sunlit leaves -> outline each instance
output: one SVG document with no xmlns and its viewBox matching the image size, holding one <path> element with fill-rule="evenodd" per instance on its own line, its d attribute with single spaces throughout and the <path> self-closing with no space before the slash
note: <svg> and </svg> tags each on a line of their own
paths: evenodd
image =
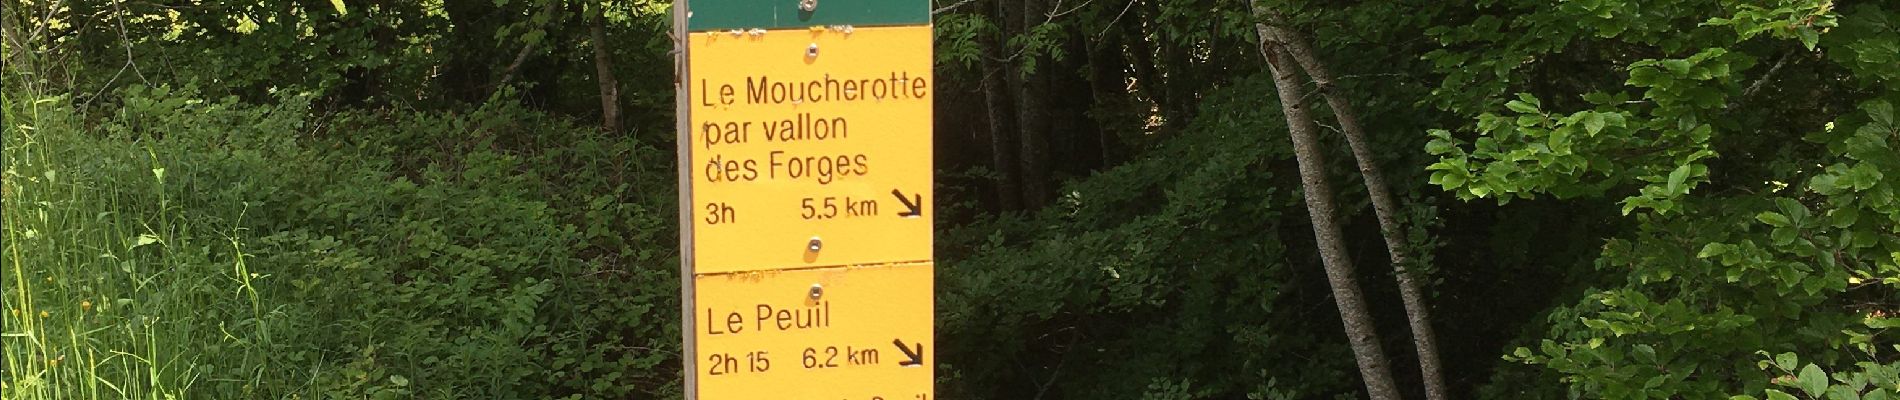
<svg viewBox="0 0 1900 400">
<path fill-rule="evenodd" d="M 1704 24 L 1710 26 L 1728 26 L 1733 28 L 1741 41 L 1765 33 L 1781 39 L 1796 39 L 1808 49 L 1813 50 L 1819 42 L 1820 35 L 1828 29 L 1837 25 L 1832 0 L 1784 0 L 1768 6 L 1753 4 L 1732 4 L 1729 16 L 1711 18 Z"/>
</svg>

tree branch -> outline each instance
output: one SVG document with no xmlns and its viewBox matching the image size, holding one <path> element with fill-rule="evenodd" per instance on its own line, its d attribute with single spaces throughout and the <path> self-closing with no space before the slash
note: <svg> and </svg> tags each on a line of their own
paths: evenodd
<svg viewBox="0 0 1900 400">
<path fill-rule="evenodd" d="M 534 51 L 536 42 L 525 42 L 522 48 L 510 64 L 503 70 L 503 75 L 497 84 L 494 85 L 497 89 L 510 83 L 518 70 L 525 62 L 529 56 Z M 552 15 L 556 10 L 560 0 L 545 0 L 543 12 Z M 543 40 L 547 40 L 544 36 Z"/>
<path fill-rule="evenodd" d="M 950 11 L 954 10 L 954 9 L 973 2 L 977 0 L 963 0 L 957 3 L 939 8 L 934 9 L 931 13 L 931 15 L 935 15 L 944 13 Z"/>
<path fill-rule="evenodd" d="M 1768 81 L 1774 77 L 1799 50 L 1790 50 L 1779 57 L 1775 64 L 1737 97 L 1726 105 L 1723 111 L 1728 112 L 1740 106 L 1747 99 L 1762 88 Z"/>
</svg>

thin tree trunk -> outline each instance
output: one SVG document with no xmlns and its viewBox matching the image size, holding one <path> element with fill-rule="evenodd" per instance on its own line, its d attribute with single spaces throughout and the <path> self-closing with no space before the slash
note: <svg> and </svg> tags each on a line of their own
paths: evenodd
<svg viewBox="0 0 1900 400">
<path fill-rule="evenodd" d="M 1018 155 L 1022 177 L 1023 207 L 1031 210 L 1040 209 L 1054 192 L 1050 187 L 1048 134 L 1051 126 L 1048 115 L 1049 101 L 1048 72 L 1050 68 L 1047 57 L 1031 57 L 1035 60 L 1033 69 L 1024 69 L 1020 75 L 1022 84 L 1018 86 L 1019 117 L 1018 122 L 1020 151 Z M 1046 21 L 1047 5 L 1044 0 L 1021 0 L 1021 32 L 1028 32 Z"/>
<path fill-rule="evenodd" d="M 1088 78 L 1094 109 L 1085 108 L 1085 112 L 1092 112 L 1102 110 L 1106 107 L 1114 112 L 1126 112 L 1125 105 L 1129 103 L 1124 68 L 1125 62 L 1122 56 L 1121 36 L 1118 31 L 1111 35 L 1104 35 L 1100 41 L 1088 44 L 1087 58 Z M 1098 129 L 1095 129 L 1096 154 L 1099 159 L 1098 168 L 1116 164 L 1115 156 L 1119 133 L 1111 118 L 1096 118 Z"/>
<path fill-rule="evenodd" d="M 1135 81 L 1136 90 L 1146 95 L 1147 99 L 1157 110 L 1166 108 L 1173 103 L 1168 96 L 1165 75 L 1157 68 L 1155 44 L 1148 39 L 1153 33 L 1145 30 L 1143 26 L 1152 26 L 1150 21 L 1139 20 L 1134 23 L 1123 23 L 1123 34 L 1130 39 L 1127 52 L 1132 56 L 1130 68 Z M 1173 129 L 1178 121 L 1165 121 L 1163 128 Z M 1143 12 L 1132 12 L 1132 18 L 1147 18 Z M 1153 115 L 1143 115 L 1148 117 Z"/>
<path fill-rule="evenodd" d="M 1022 196 L 1019 184 L 1021 178 L 1017 165 L 1015 131 L 1012 121 L 1014 117 L 1005 77 L 1009 70 L 991 65 L 986 65 L 981 82 L 987 115 L 991 149 L 992 167 L 996 169 L 996 190 L 1000 207 L 1006 211 L 1022 210 Z M 992 60 L 984 64 L 996 64 Z"/>
<path fill-rule="evenodd" d="M 1006 31 L 983 37 L 980 42 L 983 52 L 981 56 L 982 78 L 980 82 L 984 97 L 989 129 L 992 165 L 997 175 L 995 188 L 999 207 L 1005 211 L 1022 210 L 1020 185 L 1021 177 L 1017 168 L 1015 120 L 1013 101 L 1009 94 L 1011 86 L 1008 80 L 1013 70 L 1005 64 L 1003 46 Z M 999 19 L 1007 18 L 1007 1 L 995 0 L 987 4 Z"/>
<path fill-rule="evenodd" d="M 1301 102 L 1304 95 L 1295 65 L 1291 65 L 1280 44 L 1275 42 L 1266 24 L 1257 22 L 1256 27 L 1261 42 L 1259 48 L 1273 75 L 1293 146 L 1304 192 L 1304 198 L 1312 224 L 1323 267 L 1359 370 L 1371 400 L 1396 400 L 1400 398 L 1377 334 L 1355 278 L 1352 265 L 1341 237 L 1341 229 L 1334 218 L 1333 194 L 1325 176 L 1323 153 L 1319 147 L 1315 124 Z M 1260 8 L 1259 0 L 1252 0 L 1254 7 Z"/>
<path fill-rule="evenodd" d="M 1188 126 L 1190 117 L 1195 106 L 1197 80 L 1189 47 L 1164 41 L 1159 44 L 1161 69 L 1167 77 L 1167 97 L 1173 101 L 1164 106 L 1161 111 L 1166 123 L 1183 129 Z"/>
<path fill-rule="evenodd" d="M 602 129 L 608 132 L 619 132 L 621 128 L 618 83 L 613 71 L 611 59 L 606 43 L 604 21 L 605 10 L 594 4 L 595 10 L 590 19 L 589 28 L 594 56 L 594 63 L 599 90 L 600 101 L 602 116 Z"/>
<path fill-rule="evenodd" d="M 1428 306 L 1424 300 L 1423 290 L 1407 267 L 1410 258 L 1406 251 L 1404 233 L 1396 218 L 1398 207 L 1369 147 L 1364 131 L 1358 123 L 1350 103 L 1336 88 L 1329 72 L 1318 58 L 1306 39 L 1288 27 L 1280 16 L 1274 15 L 1268 27 L 1313 81 L 1331 109 L 1348 143 L 1370 197 L 1399 287 L 1416 348 L 1426 395 L 1429 400 L 1445 400 L 1447 395 Z"/>
</svg>

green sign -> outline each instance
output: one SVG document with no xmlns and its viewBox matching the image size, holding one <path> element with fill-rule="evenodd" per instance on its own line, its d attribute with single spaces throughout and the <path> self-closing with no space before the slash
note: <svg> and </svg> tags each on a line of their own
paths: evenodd
<svg viewBox="0 0 1900 400">
<path fill-rule="evenodd" d="M 694 0 L 689 3 L 688 31 L 804 28 L 814 26 L 845 25 L 862 26 L 925 25 L 930 23 L 930 2 L 921 0 Z"/>
</svg>

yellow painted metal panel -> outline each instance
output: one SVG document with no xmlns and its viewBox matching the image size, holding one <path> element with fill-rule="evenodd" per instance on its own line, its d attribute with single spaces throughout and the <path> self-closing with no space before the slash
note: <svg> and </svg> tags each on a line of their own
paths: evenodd
<svg viewBox="0 0 1900 400">
<path fill-rule="evenodd" d="M 874 266 L 841 267 L 704 275 L 696 276 L 695 323 L 695 358 L 699 400 L 768 399 L 797 400 L 930 400 L 934 398 L 933 263 L 909 263 Z"/>
<path fill-rule="evenodd" d="M 932 32 L 929 26 L 854 28 L 839 27 L 745 32 L 702 32 L 689 35 L 690 103 L 693 247 L 696 274 L 931 260 L 934 193 L 932 189 L 932 98 L 937 87 L 932 74 Z"/>
</svg>

